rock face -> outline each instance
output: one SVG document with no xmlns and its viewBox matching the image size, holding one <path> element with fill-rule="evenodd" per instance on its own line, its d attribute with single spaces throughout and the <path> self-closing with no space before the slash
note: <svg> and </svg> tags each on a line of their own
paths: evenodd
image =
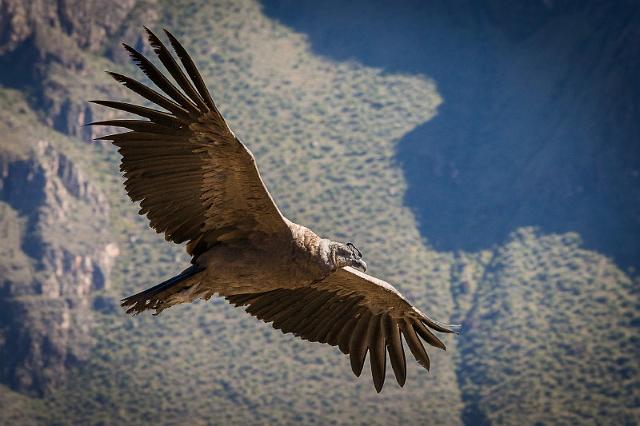
<svg viewBox="0 0 640 426">
<path fill-rule="evenodd" d="M 17 48 L 26 40 L 45 27 L 58 30 L 72 38 L 77 46 L 92 52 L 98 52 L 110 38 L 121 30 L 122 24 L 138 2 L 134 0 L 124 0 L 116 2 L 69 0 L 57 0 L 53 1 L 41 0 L 26 2 L 19 0 L 4 0 L 0 7 L 0 54 L 4 54 Z"/>
<path fill-rule="evenodd" d="M 324 2 L 229 0 L 139 1 L 0 0 L 0 419 L 0 423 L 99 423 L 118 424 L 210 422 L 212 405 L 219 423 L 297 423 L 514 424 L 602 422 L 637 424 L 640 355 L 638 348 L 638 274 L 620 268 L 624 253 L 637 265 L 639 215 L 638 95 L 638 6 L 629 2 L 527 1 L 447 2 L 390 2 L 371 9 L 369 1 Z M 462 337 L 446 337 L 447 353 L 433 352 L 431 373 L 413 369 L 404 390 L 388 385 L 380 396 L 373 394 L 367 377 L 357 381 L 331 348 L 306 344 L 256 322 L 219 300 L 176 308 L 160 318 L 123 316 L 116 300 L 175 274 L 188 263 L 182 248 L 165 243 L 136 212 L 123 191 L 115 151 L 83 143 L 94 136 L 84 122 L 115 117 L 86 105 L 88 99 L 126 99 L 122 90 L 103 75 L 106 68 L 134 74 L 118 45 L 121 40 L 140 48 L 140 26 L 171 28 L 190 49 L 230 124 L 255 153 L 264 178 L 286 215 L 328 236 L 357 242 L 366 249 L 372 268 L 436 318 L 464 323 Z M 401 3 L 402 16 L 391 13 Z"/>
<path fill-rule="evenodd" d="M 49 141 L 39 141 L 26 159 L 4 159 L 0 163 L 0 218 L 4 240 L 8 243 L 2 250 L 13 252 L 0 260 L 0 269 L 3 273 L 0 285 L 0 316 L 0 381 L 22 391 L 39 394 L 62 379 L 65 367 L 87 357 L 90 347 L 91 310 L 90 306 L 93 293 L 108 286 L 110 270 L 118 248 L 109 242 L 104 231 L 108 221 L 108 204 L 105 197 L 67 155 L 59 151 Z"/>
<path fill-rule="evenodd" d="M 93 112 L 86 102 L 100 78 L 85 78 L 103 73 L 91 67 L 96 55 L 104 55 L 117 62 L 126 58 L 119 51 L 112 53 L 112 37 L 135 44 L 139 42 L 139 29 L 143 23 L 150 25 L 157 19 L 153 0 L 126 0 L 117 2 L 60 0 L 42 1 L 1 0 L 0 8 L 0 85 L 31 93 L 28 98 L 31 105 L 19 108 L 37 111 L 39 123 L 21 122 L 24 118 L 0 113 L 2 141 L 0 148 L 0 230 L 4 238 L 0 266 L 0 382 L 22 392 L 43 395 L 62 380 L 66 367 L 88 357 L 91 346 L 92 311 L 113 312 L 113 299 L 93 295 L 108 288 L 110 271 L 119 250 L 108 238 L 109 206 L 104 195 L 67 151 L 69 147 L 21 130 L 26 127 L 50 127 L 66 135 L 87 141 L 92 137 L 91 128 L 82 125 L 93 120 Z M 8 155 L 16 151 L 26 155 Z"/>
<path fill-rule="evenodd" d="M 135 45 L 140 43 L 139 29 L 143 24 L 151 25 L 156 21 L 155 0 L 128 0 L 113 2 L 96 0 L 90 1 L 59 0 L 53 1 L 40 0 L 27 2 L 19 0 L 4 0 L 0 5 L 0 65 L 4 71 L 0 74 L 0 83 L 6 86 L 32 92 L 37 103 L 33 108 L 41 111 L 45 123 L 63 133 L 86 140 L 91 138 L 91 129 L 81 126 L 92 120 L 92 112 L 85 99 L 79 98 L 78 93 L 87 87 L 80 87 L 81 76 L 96 72 L 89 65 L 96 54 L 102 53 L 116 62 L 123 62 L 126 58 L 121 49 L 113 50 L 112 39 L 126 40 Z"/>
<path fill-rule="evenodd" d="M 95 304 L 94 293 L 108 288 L 110 271 L 119 248 L 107 238 L 109 205 L 103 193 L 61 148 L 46 140 L 25 139 L 14 143 L 30 146 L 27 157 L 16 158 L 4 156 L 0 149 L 0 230 L 4 237 L 0 267 L 0 382 L 22 392 L 41 395 L 62 380 L 67 367 L 87 358 L 91 347 L 92 310 Z M 77 96 L 77 76 L 91 72 L 84 52 L 95 54 L 103 50 L 112 37 L 125 38 L 137 25 L 125 25 L 131 21 L 154 22 L 154 12 L 143 1 L 129 0 L 116 2 L 59 0 L 26 2 L 18 0 L 3 0 L 0 4 L 0 64 L 4 70 L 0 75 L 0 85 L 32 92 L 33 109 L 38 111 L 43 123 L 65 134 L 85 140 L 91 139 L 91 128 L 81 126 L 92 120 L 92 112 L 84 96 Z"/>
</svg>

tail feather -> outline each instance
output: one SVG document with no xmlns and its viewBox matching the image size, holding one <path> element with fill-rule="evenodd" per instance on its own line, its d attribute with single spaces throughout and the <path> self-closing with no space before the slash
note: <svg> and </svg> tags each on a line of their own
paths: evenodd
<svg viewBox="0 0 640 426">
<path fill-rule="evenodd" d="M 191 279 L 204 270 L 195 265 L 192 265 L 181 273 L 157 285 L 121 300 L 121 306 L 126 309 L 127 313 L 134 315 L 138 314 L 146 310 L 155 310 L 154 316 L 158 314 L 163 310 L 177 303 L 182 303 L 179 299 L 172 296 L 197 284 L 199 281 Z"/>
</svg>

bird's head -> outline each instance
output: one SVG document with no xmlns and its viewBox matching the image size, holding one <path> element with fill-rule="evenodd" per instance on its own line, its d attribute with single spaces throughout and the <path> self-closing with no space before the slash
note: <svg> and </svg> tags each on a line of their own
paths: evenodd
<svg viewBox="0 0 640 426">
<path fill-rule="evenodd" d="M 366 272 L 367 265 L 362 258 L 362 254 L 354 244 L 350 242 L 345 244 L 335 242 L 331 244 L 330 249 L 331 260 L 335 270 L 347 266 L 351 266 Z"/>
</svg>

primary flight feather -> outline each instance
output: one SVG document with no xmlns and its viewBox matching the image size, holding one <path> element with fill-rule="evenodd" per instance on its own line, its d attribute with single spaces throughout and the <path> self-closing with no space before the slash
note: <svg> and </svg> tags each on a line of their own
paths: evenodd
<svg viewBox="0 0 640 426">
<path fill-rule="evenodd" d="M 353 372 L 359 377 L 368 351 L 375 389 L 380 393 L 385 379 L 387 353 L 398 384 L 405 385 L 406 361 L 402 338 L 420 365 L 429 369 L 430 361 L 422 342 L 444 349 L 444 345 L 432 331 L 456 333 L 456 327 L 433 320 L 413 306 L 390 284 L 364 273 L 367 266 L 355 245 L 322 238 L 307 228 L 290 221 L 282 215 L 262 181 L 252 154 L 230 130 L 208 91 L 193 61 L 175 37 L 164 30 L 182 67 L 158 37 L 145 27 L 151 46 L 174 82 L 138 51 L 124 44 L 132 59 L 163 94 L 127 76 L 110 72 L 113 78 L 163 110 L 114 101 L 92 101 L 98 104 L 137 115 L 144 118 L 101 121 L 90 124 L 121 127 L 129 130 L 97 139 L 112 141 L 122 155 L 121 170 L 124 174 L 126 191 L 132 200 L 141 204 L 140 214 L 147 216 L 151 227 L 175 243 L 187 242 L 186 249 L 192 257 L 192 265 L 180 274 L 147 290 L 123 299 L 122 304 L 132 315 L 151 309 L 157 314 L 174 305 L 212 297 L 215 293 L 236 306 L 246 306 L 248 312 L 285 333 L 291 333 L 305 340 L 333 345 L 349 356 Z"/>
</svg>

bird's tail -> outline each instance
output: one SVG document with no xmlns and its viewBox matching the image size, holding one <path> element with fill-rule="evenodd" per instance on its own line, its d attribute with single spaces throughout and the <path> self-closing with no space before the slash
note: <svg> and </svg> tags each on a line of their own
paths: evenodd
<svg viewBox="0 0 640 426">
<path fill-rule="evenodd" d="M 192 265 L 181 273 L 155 286 L 121 300 L 121 306 L 126 309 L 127 313 L 134 315 L 138 314 L 146 310 L 155 310 L 154 316 L 158 314 L 163 310 L 176 304 L 190 302 L 198 298 L 203 298 L 207 299 L 211 297 L 214 292 L 209 292 L 200 286 L 201 272 L 204 270 L 196 265 Z"/>
</svg>

